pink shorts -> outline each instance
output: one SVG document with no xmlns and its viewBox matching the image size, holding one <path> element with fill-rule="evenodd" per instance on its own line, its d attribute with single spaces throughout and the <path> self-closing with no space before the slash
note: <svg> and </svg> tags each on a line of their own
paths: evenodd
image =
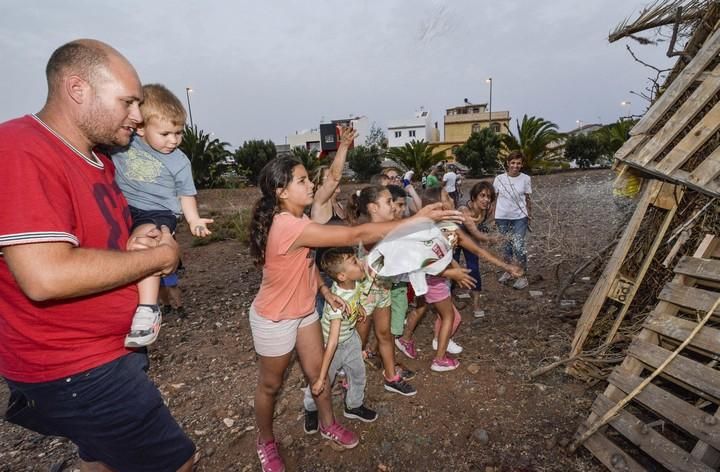
<svg viewBox="0 0 720 472">
<path fill-rule="evenodd" d="M 430 275 L 426 277 L 428 290 L 425 296 L 426 303 L 435 303 L 451 297 L 449 281 L 444 277 L 432 276 Z"/>
<path fill-rule="evenodd" d="M 304 317 L 295 319 L 277 321 L 273 321 L 264 317 L 256 312 L 253 304 L 249 312 L 249 318 L 254 346 L 257 354 L 266 357 L 276 357 L 284 355 L 290 352 L 294 349 L 296 341 L 298 329 L 306 327 L 319 320 L 319 317 L 316 311 Z"/>
</svg>

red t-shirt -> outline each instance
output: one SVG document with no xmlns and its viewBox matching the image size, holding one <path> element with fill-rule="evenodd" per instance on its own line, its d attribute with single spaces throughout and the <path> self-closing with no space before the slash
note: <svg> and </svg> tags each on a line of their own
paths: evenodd
<svg viewBox="0 0 720 472">
<path fill-rule="evenodd" d="M 68 243 L 84 248 L 124 250 L 128 235 L 130 216 L 126 201 L 114 181 L 114 170 L 110 159 L 97 153 L 101 164 L 90 161 L 74 151 L 32 115 L 0 124 L 0 251 L 4 246 L 42 242 Z M 135 284 L 98 294 L 60 301 L 34 302 L 23 294 L 9 270 L 4 258 L 0 257 L 0 375 L 14 381 L 34 383 L 54 380 L 90 369 L 111 361 L 127 353 L 124 342 L 138 299 Z"/>
</svg>

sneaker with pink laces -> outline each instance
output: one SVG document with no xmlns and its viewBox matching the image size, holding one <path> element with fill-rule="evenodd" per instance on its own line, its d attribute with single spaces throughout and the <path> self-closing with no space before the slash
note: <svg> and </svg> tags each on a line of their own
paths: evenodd
<svg viewBox="0 0 720 472">
<path fill-rule="evenodd" d="M 437 372 L 441 372 L 453 370 L 458 368 L 460 364 L 457 359 L 451 358 L 447 356 L 441 359 L 433 359 L 431 366 L 431 370 Z"/>
<path fill-rule="evenodd" d="M 261 464 L 262 472 L 284 472 L 285 470 L 284 462 L 279 454 L 277 442 L 273 439 L 265 443 L 261 443 L 259 437 L 256 443 L 256 451 Z"/>
<path fill-rule="evenodd" d="M 349 449 L 356 447 L 359 442 L 358 436 L 353 432 L 345 428 L 336 421 L 328 427 L 320 426 L 320 433 L 323 438 L 328 439 L 334 442 L 338 445 L 344 448 Z"/>
<path fill-rule="evenodd" d="M 395 344 L 398 349 L 410 359 L 417 359 L 417 353 L 414 340 L 407 341 L 400 337 L 395 337 Z"/>
</svg>

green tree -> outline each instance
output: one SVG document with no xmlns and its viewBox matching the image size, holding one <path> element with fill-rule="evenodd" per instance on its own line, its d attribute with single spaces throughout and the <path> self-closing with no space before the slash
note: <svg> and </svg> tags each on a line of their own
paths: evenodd
<svg viewBox="0 0 720 472">
<path fill-rule="evenodd" d="M 503 137 L 503 153 L 507 154 L 512 151 L 518 150 L 522 152 L 526 160 L 524 164 L 526 169 L 530 171 L 552 167 L 558 167 L 561 163 L 551 160 L 551 145 L 562 139 L 563 134 L 558 132 L 558 126 L 554 123 L 539 117 L 524 115 L 521 122 L 516 121 L 516 133 L 511 132 Z"/>
<path fill-rule="evenodd" d="M 376 125 L 376 123 L 373 123 L 369 131 L 365 141 L 365 146 L 374 146 L 380 149 L 387 149 L 388 145 L 388 140 L 383 129 Z"/>
<path fill-rule="evenodd" d="M 261 169 L 266 165 L 266 164 L 277 156 L 277 151 L 274 143 L 269 140 L 252 140 L 244 142 L 235 152 L 234 157 L 239 169 L 239 173 L 243 174 L 247 177 L 249 182 L 256 186 Z"/>
<path fill-rule="evenodd" d="M 564 156 L 566 161 L 575 161 L 580 168 L 588 168 L 603 157 L 603 147 L 598 138 L 593 134 L 577 134 L 568 137 L 565 143 L 564 150 Z"/>
<path fill-rule="evenodd" d="M 446 158 L 444 152 L 433 152 L 434 146 L 423 140 L 413 140 L 401 147 L 396 147 L 390 148 L 387 152 L 388 157 L 394 160 L 409 170 L 413 170 L 418 178 L 425 172 L 430 170 L 432 166 Z"/>
<path fill-rule="evenodd" d="M 454 151 L 457 161 L 471 169 L 469 173 L 471 177 L 478 177 L 493 173 L 500 167 L 498 160 L 498 155 L 501 145 L 502 137 L 490 128 L 484 128 L 477 132 L 472 133 L 469 139 L 461 146 Z"/>
<path fill-rule="evenodd" d="M 611 159 L 617 151 L 630 136 L 630 131 L 637 122 L 637 120 L 632 120 L 626 119 L 603 127 L 594 133 L 602 147 L 604 157 Z"/>
<path fill-rule="evenodd" d="M 381 158 L 382 152 L 377 146 L 366 146 L 362 145 L 355 147 L 348 152 L 347 162 L 349 166 L 357 175 L 359 179 L 364 181 L 369 180 L 372 176 L 381 172 Z"/>
<path fill-rule="evenodd" d="M 199 188 L 210 188 L 224 185 L 223 174 L 231 168 L 232 164 L 230 159 L 231 153 L 227 148 L 229 144 L 216 138 L 211 139 L 210 135 L 198 129 L 196 125 L 191 128 L 186 125 L 183 134 L 183 139 L 179 147 L 190 160 L 195 184 Z"/>
<path fill-rule="evenodd" d="M 292 148 L 291 152 L 292 156 L 303 164 L 309 174 L 312 174 L 312 171 L 322 163 L 317 157 L 317 153 L 306 148 L 302 146 L 297 146 Z"/>
</svg>

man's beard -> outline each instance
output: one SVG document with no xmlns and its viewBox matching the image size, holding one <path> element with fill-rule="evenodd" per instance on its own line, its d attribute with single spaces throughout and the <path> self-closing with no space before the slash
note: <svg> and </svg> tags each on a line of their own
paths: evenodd
<svg viewBox="0 0 720 472">
<path fill-rule="evenodd" d="M 89 139 L 93 147 L 100 145 L 111 146 L 124 146 L 128 145 L 130 141 L 130 137 L 120 136 L 119 134 L 120 128 L 115 126 L 108 114 L 96 103 L 87 115 L 83 116 L 78 126 L 81 130 L 87 139 Z"/>
</svg>

